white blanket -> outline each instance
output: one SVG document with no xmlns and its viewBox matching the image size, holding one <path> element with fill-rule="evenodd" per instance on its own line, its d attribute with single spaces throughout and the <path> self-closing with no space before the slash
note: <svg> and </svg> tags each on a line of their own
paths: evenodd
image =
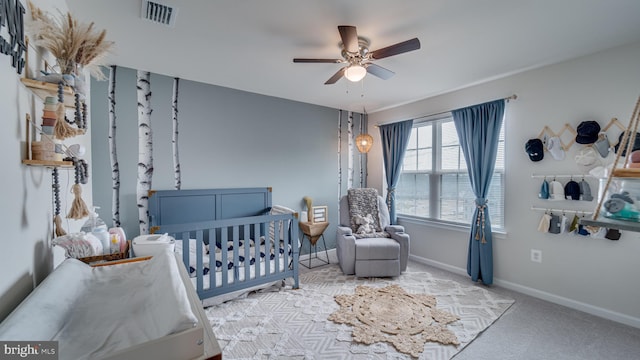
<svg viewBox="0 0 640 360">
<path fill-rule="evenodd" d="M 59 340 L 59 359 L 81 359 L 98 358 L 110 353 L 191 328 L 198 320 L 191 310 L 185 287 L 181 279 L 174 254 L 167 250 L 148 261 L 93 268 L 75 259 L 67 259 L 0 325 L 0 340 Z"/>
</svg>

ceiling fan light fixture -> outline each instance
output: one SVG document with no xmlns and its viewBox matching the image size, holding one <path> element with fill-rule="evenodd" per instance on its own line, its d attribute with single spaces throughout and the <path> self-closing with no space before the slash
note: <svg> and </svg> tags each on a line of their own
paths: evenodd
<svg viewBox="0 0 640 360">
<path fill-rule="evenodd" d="M 367 73 L 366 69 L 362 66 L 357 64 L 353 64 L 346 68 L 345 72 L 345 76 L 348 80 L 353 82 L 357 82 L 363 79 Z"/>
</svg>

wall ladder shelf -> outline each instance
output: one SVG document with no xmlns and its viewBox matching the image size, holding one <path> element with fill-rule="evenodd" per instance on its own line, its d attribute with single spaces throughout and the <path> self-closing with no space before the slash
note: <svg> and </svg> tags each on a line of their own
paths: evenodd
<svg viewBox="0 0 640 360">
<path fill-rule="evenodd" d="M 616 155 L 614 162 L 612 166 L 612 170 L 608 176 L 605 187 L 601 193 L 597 206 L 592 219 L 584 218 L 580 220 L 580 224 L 588 226 L 596 226 L 636 232 L 640 232 L 640 222 L 633 219 L 624 220 L 609 218 L 602 215 L 601 210 L 609 189 L 612 179 L 616 178 L 633 179 L 640 179 L 640 169 L 634 168 L 625 168 L 625 165 L 629 159 L 635 142 L 635 134 L 638 130 L 638 126 L 640 123 L 640 98 L 639 96 L 630 120 L 620 144 L 620 150 Z M 626 148 L 624 160 L 620 163 L 621 155 Z"/>
</svg>

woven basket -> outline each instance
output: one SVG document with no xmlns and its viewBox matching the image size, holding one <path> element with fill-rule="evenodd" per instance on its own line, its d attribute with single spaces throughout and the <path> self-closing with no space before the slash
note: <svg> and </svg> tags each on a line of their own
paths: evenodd
<svg viewBox="0 0 640 360">
<path fill-rule="evenodd" d="M 129 258 L 130 240 L 128 240 L 125 246 L 124 252 L 95 256 L 79 258 L 77 259 L 87 264 L 98 262 L 107 261 L 121 260 L 122 259 Z"/>
</svg>

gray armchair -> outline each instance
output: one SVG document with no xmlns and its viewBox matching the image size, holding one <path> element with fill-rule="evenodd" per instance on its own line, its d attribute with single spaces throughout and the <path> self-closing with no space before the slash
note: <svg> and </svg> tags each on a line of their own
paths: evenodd
<svg viewBox="0 0 640 360">
<path fill-rule="evenodd" d="M 344 274 L 349 275 L 354 274 L 358 277 L 388 277 L 399 276 L 401 272 L 406 270 L 410 244 L 410 236 L 404 232 L 404 228 L 399 225 L 390 225 L 388 209 L 382 197 L 378 196 L 378 206 L 381 228 L 392 236 L 388 238 L 373 237 L 369 238 L 356 238 L 352 233 L 348 197 L 344 195 L 340 200 L 340 224 L 337 229 L 336 248 L 339 264 Z"/>
</svg>

